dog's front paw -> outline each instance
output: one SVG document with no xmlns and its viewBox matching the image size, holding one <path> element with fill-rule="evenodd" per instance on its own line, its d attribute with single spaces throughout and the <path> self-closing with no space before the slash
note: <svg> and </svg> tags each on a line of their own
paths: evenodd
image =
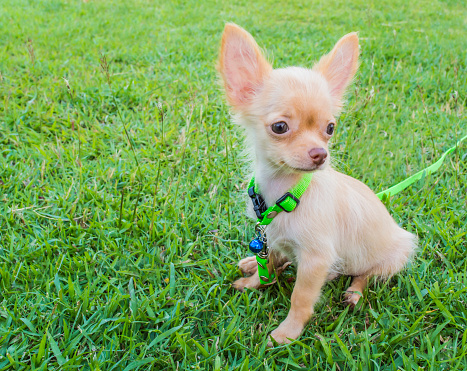
<svg viewBox="0 0 467 371">
<path fill-rule="evenodd" d="M 238 290 L 242 292 L 243 292 L 245 288 L 248 288 L 257 289 L 260 287 L 260 283 L 258 275 L 257 274 L 248 277 L 244 277 L 237 280 L 232 284 L 233 287 Z"/>
<path fill-rule="evenodd" d="M 247 275 L 251 275 L 256 274 L 258 268 L 257 265 L 257 261 L 255 256 L 251 256 L 253 257 L 248 257 L 241 260 L 240 260 L 238 264 L 239 268 L 242 272 L 243 273 Z"/>
<path fill-rule="evenodd" d="M 272 340 L 280 344 L 287 344 L 294 340 L 298 338 L 303 330 L 303 325 L 297 323 L 293 323 L 293 321 L 289 321 L 286 319 L 276 330 L 272 331 L 269 336 L 271 340 L 268 343 L 268 347 L 273 347 L 273 343 Z"/>
</svg>

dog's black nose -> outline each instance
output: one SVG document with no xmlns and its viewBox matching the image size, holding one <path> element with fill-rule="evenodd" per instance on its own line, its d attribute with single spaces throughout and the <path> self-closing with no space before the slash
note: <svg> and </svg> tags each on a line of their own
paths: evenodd
<svg viewBox="0 0 467 371">
<path fill-rule="evenodd" d="M 314 148 L 309 151 L 309 155 L 313 163 L 318 166 L 324 163 L 327 156 L 327 153 L 325 149 L 323 148 Z"/>
</svg>

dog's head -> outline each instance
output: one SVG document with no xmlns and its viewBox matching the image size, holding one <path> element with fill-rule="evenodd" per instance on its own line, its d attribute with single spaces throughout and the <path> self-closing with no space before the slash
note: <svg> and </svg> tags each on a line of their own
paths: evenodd
<svg viewBox="0 0 467 371">
<path fill-rule="evenodd" d="M 254 141 L 257 157 L 261 158 L 276 170 L 280 169 L 289 172 L 311 171 L 324 168 L 328 162 L 328 142 L 336 128 L 336 117 L 342 107 L 343 96 L 357 69 L 359 49 L 357 33 L 351 33 L 341 38 L 330 53 L 324 56 L 311 69 L 296 67 L 273 69 L 264 57 L 252 36 L 242 28 L 234 24 L 227 24 L 224 30 L 218 66 L 224 85 L 228 101 L 234 109 L 238 119 L 250 132 L 248 136 Z"/>
</svg>

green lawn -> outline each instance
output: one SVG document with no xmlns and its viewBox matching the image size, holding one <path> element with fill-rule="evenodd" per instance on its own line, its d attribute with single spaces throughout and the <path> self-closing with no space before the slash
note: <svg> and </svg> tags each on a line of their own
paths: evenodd
<svg viewBox="0 0 467 371">
<path fill-rule="evenodd" d="M 191 370 L 465 370 L 467 366 L 467 271 L 466 231 L 467 144 L 449 157 L 441 171 L 394 197 L 386 205 L 398 223 L 420 237 L 420 249 L 411 266 L 387 282 L 375 282 L 368 288 L 359 311 L 349 311 L 340 301 L 350 278 L 342 277 L 325 286 L 314 317 L 300 339 L 291 345 L 266 349 L 267 334 L 287 316 L 295 268 L 289 268 L 277 285 L 263 291 L 235 292 L 230 285 L 240 274 L 235 263 L 247 253 L 253 222 L 246 219 L 244 193 L 248 176 L 241 131 L 230 122 L 229 109 L 223 98 L 214 67 L 224 22 L 234 21 L 251 32 L 277 66 L 310 66 L 345 33 L 358 30 L 362 48 L 360 69 L 333 142 L 335 166 L 380 191 L 432 163 L 467 132 L 466 106 L 467 80 L 467 9 L 462 1 L 346 0 L 297 1 L 293 2 L 97 0 L 84 3 L 80 0 L 1 0 L 0 13 L 0 369 Z"/>
</svg>

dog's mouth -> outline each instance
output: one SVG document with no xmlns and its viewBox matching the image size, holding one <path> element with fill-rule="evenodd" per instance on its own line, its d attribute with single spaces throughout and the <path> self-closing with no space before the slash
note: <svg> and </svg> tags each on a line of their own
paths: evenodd
<svg viewBox="0 0 467 371">
<path fill-rule="evenodd" d="M 298 166 L 290 164 L 283 160 L 279 162 L 279 169 L 280 169 L 286 172 L 293 173 L 308 173 L 313 172 L 319 170 L 323 170 L 326 166 L 327 161 L 326 161 L 319 165 L 313 164 L 309 164 L 309 166 L 307 167 Z"/>
<path fill-rule="evenodd" d="M 292 169 L 299 172 L 311 172 L 322 169 L 321 168 L 321 164 L 320 166 L 316 166 L 311 168 L 305 168 L 291 167 L 291 169 Z"/>
<path fill-rule="evenodd" d="M 294 171 L 304 173 L 314 172 L 315 171 L 324 169 L 326 165 L 326 161 L 319 165 L 314 164 L 309 167 L 300 167 L 290 166 L 288 167 Z"/>
</svg>

